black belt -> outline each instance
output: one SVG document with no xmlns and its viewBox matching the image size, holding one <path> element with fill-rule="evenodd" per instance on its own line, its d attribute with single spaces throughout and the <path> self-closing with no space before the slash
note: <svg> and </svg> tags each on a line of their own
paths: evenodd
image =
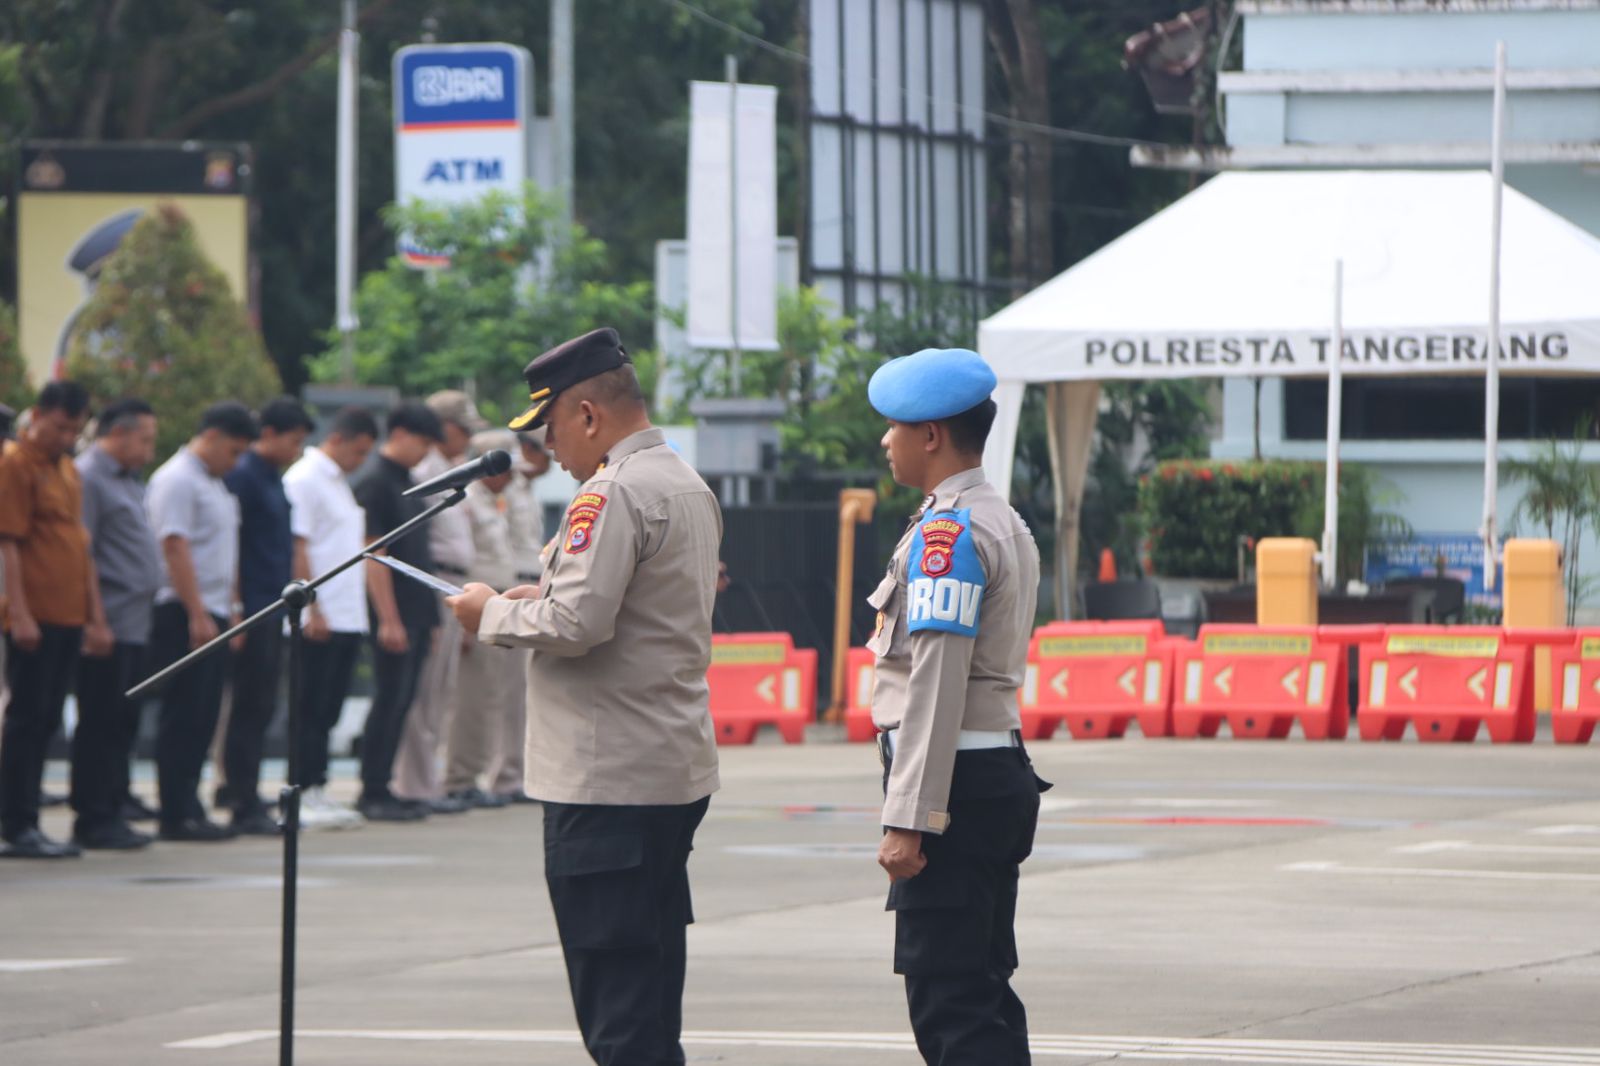
<svg viewBox="0 0 1600 1066">
<path fill-rule="evenodd" d="M 468 576 L 466 570 L 452 566 L 441 564 L 435 564 L 434 568 L 436 572 L 458 577 L 464 578 Z"/>
<path fill-rule="evenodd" d="M 527 572 L 517 572 L 516 579 L 523 582 L 536 582 L 541 579 L 539 573 Z"/>
</svg>

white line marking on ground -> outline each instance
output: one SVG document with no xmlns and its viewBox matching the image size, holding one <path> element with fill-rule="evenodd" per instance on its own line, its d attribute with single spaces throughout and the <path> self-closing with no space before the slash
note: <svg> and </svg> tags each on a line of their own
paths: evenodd
<svg viewBox="0 0 1600 1066">
<path fill-rule="evenodd" d="M 1472 878 L 1520 881 L 1561 881 L 1600 882 L 1600 874 L 1504 870 L 1351 866 L 1329 861 L 1309 861 L 1283 865 L 1278 869 L 1290 872 L 1320 872 L 1388 876 L 1408 876 L 1446 878 Z"/>
<path fill-rule="evenodd" d="M 1047 798 L 1041 798 L 1040 813 L 1049 813 L 1090 808 L 1111 808 L 1116 809 L 1139 808 L 1188 810 L 1193 809 L 1256 809 L 1276 805 L 1271 801 L 1248 799 L 1220 799 L 1149 797 L 1119 798 L 1114 797 L 1096 798 Z"/>
<path fill-rule="evenodd" d="M 0 959 L 0 973 L 26 973 L 111 966 L 125 963 L 127 959 L 118 957 L 102 958 L 15 959 Z"/>
<path fill-rule="evenodd" d="M 1600 1066 L 1600 1048 L 1491 1045 L 1356 1042 L 1034 1034 L 1030 1041 L 1034 1055 L 1049 1057 L 1114 1057 L 1124 1060 L 1157 1061 L 1201 1060 L 1283 1066 L 1574 1066 Z M 691 1030 L 683 1033 L 683 1043 L 693 1046 L 757 1047 L 825 1050 L 878 1050 L 916 1053 L 910 1033 Z M 433 1043 L 443 1042 L 578 1045 L 578 1033 L 560 1030 L 350 1030 L 298 1030 L 297 1039 L 333 1039 Z M 225 1033 L 167 1044 L 168 1049 L 215 1050 L 275 1039 L 275 1030 L 249 1030 Z"/>
<path fill-rule="evenodd" d="M 1600 835 L 1600 825 L 1592 824 L 1560 824 L 1536 827 L 1528 831 L 1533 834 L 1544 835 Z"/>
<path fill-rule="evenodd" d="M 1482 844 L 1456 840 L 1441 840 L 1401 846 L 1390 849 L 1393 854 L 1424 854 L 1448 851 L 1465 851 L 1500 854 L 1600 856 L 1600 846 L 1576 845 L 1540 845 Z"/>
</svg>

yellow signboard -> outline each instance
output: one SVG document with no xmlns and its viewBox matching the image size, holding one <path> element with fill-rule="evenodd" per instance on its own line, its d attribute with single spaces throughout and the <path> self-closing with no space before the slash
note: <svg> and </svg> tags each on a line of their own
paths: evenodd
<svg viewBox="0 0 1600 1066">
<path fill-rule="evenodd" d="M 1500 638 L 1492 636 L 1454 636 L 1426 634 L 1390 635 L 1386 644 L 1388 654 L 1427 655 L 1466 658 L 1489 658 L 1499 654 Z"/>
<path fill-rule="evenodd" d="M 1147 649 L 1147 638 L 1139 635 L 1087 635 L 1083 636 L 1062 636 L 1040 638 L 1038 655 L 1043 658 L 1054 658 L 1122 655 L 1143 656 Z"/>
<path fill-rule="evenodd" d="M 1313 641 L 1311 635 L 1267 634 L 1211 634 L 1204 637 L 1203 648 L 1204 655 L 1287 656 L 1305 656 L 1311 653 Z"/>
<path fill-rule="evenodd" d="M 1588 637 L 1590 638 L 1583 638 L 1580 644 L 1580 657 L 1584 659 L 1591 659 L 1600 658 L 1600 638 Z"/>
<path fill-rule="evenodd" d="M 784 644 L 777 642 L 762 643 L 718 644 L 712 646 L 712 665 L 757 665 L 780 664 L 785 661 L 787 649 Z"/>
</svg>

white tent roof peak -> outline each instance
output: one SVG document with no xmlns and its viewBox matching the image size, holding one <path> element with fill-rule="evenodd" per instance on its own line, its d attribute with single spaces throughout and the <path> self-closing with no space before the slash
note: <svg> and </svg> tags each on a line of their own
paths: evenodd
<svg viewBox="0 0 1600 1066">
<path fill-rule="evenodd" d="M 1343 258 L 1346 373 L 1482 373 L 1488 311 L 1492 177 L 1485 171 L 1311 171 L 1223 173 L 1108 245 L 981 323 L 978 347 L 1003 381 L 1023 382 L 1193 376 L 1326 375 L 1332 326 L 1334 261 Z M 1600 239 L 1509 187 L 1504 192 L 1502 285 L 1503 367 L 1507 372 L 1600 373 Z"/>
</svg>

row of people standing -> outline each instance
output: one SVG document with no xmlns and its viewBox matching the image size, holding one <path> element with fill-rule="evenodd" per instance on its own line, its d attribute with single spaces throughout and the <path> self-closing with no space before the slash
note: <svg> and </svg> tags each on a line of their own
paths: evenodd
<svg viewBox="0 0 1600 1066">
<path fill-rule="evenodd" d="M 90 415 L 87 393 L 73 382 L 55 382 L 42 391 L 23 438 L 0 458 L 0 556 L 5 562 L 8 696 L 0 749 L 0 857 L 51 858 L 75 856 L 81 847 L 128 850 L 151 842 L 129 822 L 154 815 L 129 789 L 128 761 L 138 732 L 139 706 L 122 695 L 137 680 L 210 640 L 229 625 L 272 604 L 289 580 L 322 573 L 389 528 L 413 467 L 448 438 L 435 408 L 471 402 L 456 392 L 394 410 L 381 449 L 374 417 L 355 407 L 337 413 L 322 444 L 302 453 L 312 422 L 300 404 L 286 398 L 267 404 L 257 417 L 236 402 L 206 410 L 194 436 L 142 485 L 138 474 L 155 456 L 156 418 L 137 398 L 115 402 L 99 415 L 95 442 L 73 462 L 70 455 Z M 374 634 L 378 689 L 363 741 L 362 810 L 378 818 L 415 818 L 430 808 L 396 801 L 387 781 L 413 700 L 406 689 L 426 663 L 439 613 L 434 594 L 368 563 L 325 584 L 306 616 L 306 698 L 300 762 L 307 790 L 302 821 L 310 829 L 361 825 L 364 815 L 334 802 L 326 794 L 329 737 L 342 712 L 365 635 Z M 163 839 L 211 841 L 280 831 L 258 789 L 265 738 L 278 702 L 284 627 L 269 622 L 171 680 L 162 690 L 156 750 Z M 468 772 L 493 770 L 488 783 L 508 800 L 520 795 L 520 740 L 510 744 L 520 700 L 460 715 L 465 752 L 488 731 L 496 738 L 488 757 L 464 758 L 452 775 L 453 809 L 495 804 Z M 51 840 L 39 828 L 39 799 L 45 753 L 60 724 L 65 697 L 75 682 L 80 716 L 72 747 L 73 843 Z M 233 697 L 220 743 L 218 804 L 233 811 L 229 825 L 210 820 L 198 792 L 230 680 Z M 535 441 L 528 442 L 513 499 L 531 500 L 531 472 L 549 465 Z M 430 536 L 418 533 L 395 547 L 426 564 Z M 457 700 L 445 689 L 446 710 L 418 717 L 436 736 Z M 525 535 L 538 509 L 522 503 Z M 508 507 L 496 497 L 488 510 L 502 519 Z M 474 716 L 494 722 L 473 732 Z"/>
</svg>

